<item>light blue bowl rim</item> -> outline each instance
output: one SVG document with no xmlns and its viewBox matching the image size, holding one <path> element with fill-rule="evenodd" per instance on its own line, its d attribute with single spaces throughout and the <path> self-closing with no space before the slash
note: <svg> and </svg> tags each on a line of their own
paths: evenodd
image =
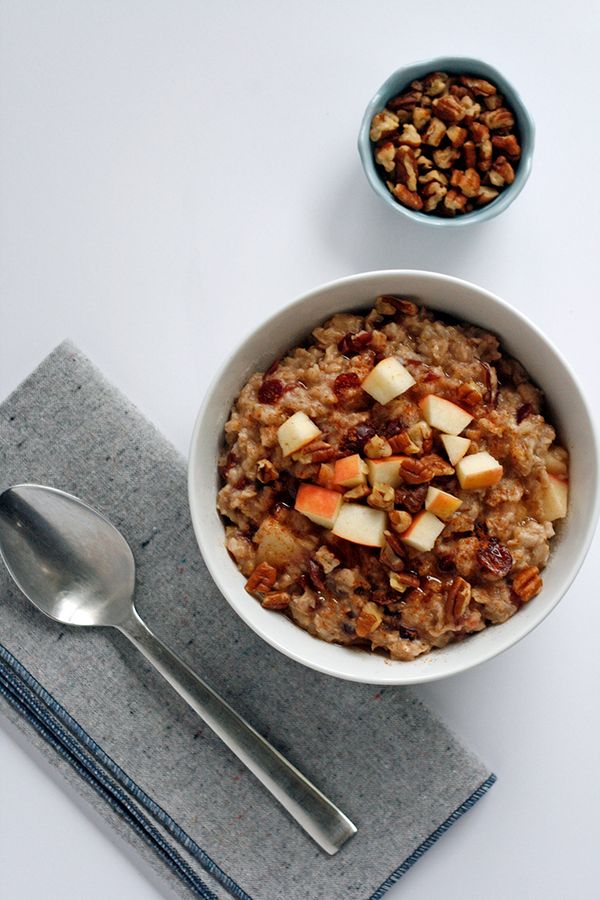
<svg viewBox="0 0 600 900">
<path fill-rule="evenodd" d="M 491 219 L 507 208 L 522 190 L 531 172 L 535 135 L 534 122 L 518 92 L 510 82 L 493 66 L 479 59 L 470 57 L 438 57 L 433 59 L 419 61 L 398 69 L 387 78 L 368 104 L 363 117 L 358 139 L 358 148 L 363 167 L 373 190 L 398 213 L 418 222 L 436 226 L 463 226 Z M 488 205 L 461 216 L 450 218 L 437 217 L 409 209 L 394 199 L 379 175 L 374 159 L 369 134 L 371 121 L 374 114 L 382 110 L 389 99 L 409 86 L 411 81 L 433 71 L 444 71 L 485 77 L 494 82 L 507 99 L 509 105 L 516 114 L 518 130 L 522 151 L 514 182 Z"/>
</svg>

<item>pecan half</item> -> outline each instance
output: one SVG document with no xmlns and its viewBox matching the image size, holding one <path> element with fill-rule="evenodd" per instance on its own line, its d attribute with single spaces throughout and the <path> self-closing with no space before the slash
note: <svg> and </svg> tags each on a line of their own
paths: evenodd
<svg viewBox="0 0 600 900">
<path fill-rule="evenodd" d="M 277 577 L 277 569 L 264 561 L 255 568 L 246 582 L 245 589 L 250 593 L 264 593 L 269 591 L 273 586 Z"/>
<path fill-rule="evenodd" d="M 515 122 L 513 114 L 507 108 L 501 107 L 500 108 L 488 111 L 482 114 L 481 119 L 491 130 L 508 129 L 512 128 L 514 126 Z"/>
<path fill-rule="evenodd" d="M 514 133 L 509 135 L 494 135 L 492 138 L 492 144 L 494 148 L 514 159 L 518 159 L 521 154 L 521 148 Z"/>
<path fill-rule="evenodd" d="M 267 592 L 263 597 L 261 602 L 263 607 L 268 609 L 281 610 L 288 607 L 290 600 L 290 595 L 284 591 L 276 591 L 274 592 Z"/>
<path fill-rule="evenodd" d="M 346 356 L 351 356 L 361 352 L 372 342 L 372 332 L 362 331 L 355 334 L 347 333 L 338 343 L 338 350 Z"/>
<path fill-rule="evenodd" d="M 423 206 L 423 201 L 417 192 L 411 192 L 403 183 L 395 184 L 389 181 L 386 183 L 391 193 L 404 205 L 414 210 L 420 210 Z"/>
<path fill-rule="evenodd" d="M 310 559 L 308 563 L 308 577 L 313 586 L 317 591 L 322 592 L 326 591 L 325 578 L 325 574 L 322 566 L 315 559 Z"/>
<path fill-rule="evenodd" d="M 464 615 L 471 599 L 471 584 L 460 576 L 456 576 L 451 583 L 446 594 L 445 613 L 448 621 L 458 624 Z"/>
<path fill-rule="evenodd" d="M 445 122 L 451 125 L 459 122 L 465 117 L 465 108 L 455 96 L 450 94 L 441 97 L 433 101 L 433 106 L 438 117 Z"/>
<path fill-rule="evenodd" d="M 496 87 L 486 80 L 469 76 L 460 76 L 460 83 L 467 87 L 476 95 L 481 95 L 488 96 L 496 93 Z"/>
<path fill-rule="evenodd" d="M 472 409 L 476 407 L 481 403 L 483 398 L 482 395 L 477 388 L 470 383 L 462 383 L 457 390 L 457 402 L 466 406 Z"/>
<path fill-rule="evenodd" d="M 538 568 L 534 566 L 529 566 L 514 576 L 512 583 L 512 589 L 522 602 L 527 602 L 537 595 L 541 591 L 543 584 Z"/>
</svg>

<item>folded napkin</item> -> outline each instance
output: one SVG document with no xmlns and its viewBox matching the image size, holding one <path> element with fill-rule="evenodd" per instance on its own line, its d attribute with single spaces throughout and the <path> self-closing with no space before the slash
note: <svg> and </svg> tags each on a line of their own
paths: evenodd
<svg viewBox="0 0 600 900">
<path fill-rule="evenodd" d="M 137 563 L 137 607 L 150 626 L 357 823 L 359 833 L 333 858 L 322 852 L 115 629 L 68 628 L 43 617 L 13 586 L 3 567 L 0 573 L 0 680 L 1 708 L 105 818 L 181 896 L 301 900 L 352 898 L 378 900 L 493 783 L 496 778 L 433 717 L 411 690 L 346 683 L 307 669 L 273 650 L 242 623 L 213 585 L 197 549 L 188 513 L 184 461 L 127 400 L 120 395 L 73 345 L 63 342 L 0 407 L 1 488 L 23 481 L 45 483 L 75 494 L 108 516 L 130 541 Z"/>
</svg>

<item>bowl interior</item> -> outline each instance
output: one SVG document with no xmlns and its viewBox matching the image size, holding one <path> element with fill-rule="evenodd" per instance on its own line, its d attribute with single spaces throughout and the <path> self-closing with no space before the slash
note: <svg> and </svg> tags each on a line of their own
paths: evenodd
<svg viewBox="0 0 600 900">
<path fill-rule="evenodd" d="M 418 62 L 395 71 L 384 83 L 367 106 L 360 129 L 358 144 L 360 157 L 369 182 L 376 193 L 398 212 L 420 222 L 442 226 L 459 226 L 490 219 L 498 214 L 512 202 L 524 187 L 531 170 L 535 133 L 534 123 L 519 94 L 506 78 L 492 66 L 482 60 L 464 57 L 441 57 L 431 60 Z M 449 73 L 472 74 L 485 78 L 496 84 L 515 114 L 517 122 L 517 130 L 523 154 L 516 169 L 515 181 L 492 202 L 486 206 L 461 216 L 446 218 L 411 210 L 401 204 L 392 197 L 374 160 L 369 133 L 372 116 L 383 109 L 389 99 L 409 86 L 411 81 L 422 77 L 432 71 L 445 71 Z"/>
<path fill-rule="evenodd" d="M 596 438 L 587 406 L 571 370 L 551 344 L 525 317 L 491 294 L 474 285 L 449 276 L 417 271 L 383 271 L 348 277 L 319 288 L 279 312 L 259 329 L 232 355 L 214 379 L 198 417 L 191 445 L 189 469 L 189 496 L 194 530 L 207 566 L 221 591 L 244 621 L 273 646 L 289 656 L 313 668 L 346 679 L 378 684 L 407 684 L 437 679 L 466 670 L 507 649 L 537 625 L 559 601 L 580 567 L 592 537 L 598 506 L 598 463 Z M 544 591 L 503 625 L 490 627 L 464 641 L 408 662 L 390 662 L 380 655 L 326 643 L 309 635 L 285 617 L 266 610 L 244 590 L 244 580 L 225 549 L 223 527 L 215 506 L 218 487 L 217 461 L 223 429 L 233 401 L 250 374 L 267 367 L 277 356 L 289 349 L 326 318 L 338 311 L 366 308 L 380 292 L 412 296 L 435 309 L 482 326 L 500 335 L 504 349 L 521 361 L 548 398 L 551 417 L 571 455 L 570 515 L 565 523 L 559 523 L 548 567 L 544 571 Z"/>
</svg>

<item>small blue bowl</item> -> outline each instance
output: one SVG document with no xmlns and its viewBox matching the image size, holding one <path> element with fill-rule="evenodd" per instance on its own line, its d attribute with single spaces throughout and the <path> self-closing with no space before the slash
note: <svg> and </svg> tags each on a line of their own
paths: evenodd
<svg viewBox="0 0 600 900">
<path fill-rule="evenodd" d="M 364 170 L 373 189 L 396 212 L 418 222 L 436 226 L 451 227 L 463 226 L 491 219 L 506 209 L 522 190 L 531 172 L 535 133 L 534 123 L 518 93 L 500 72 L 488 64 L 478 59 L 457 57 L 441 57 L 423 61 L 398 69 L 387 79 L 368 104 L 362 122 L 358 140 L 358 148 Z M 399 203 L 389 191 L 374 159 L 373 146 L 369 136 L 371 122 L 374 115 L 385 107 L 388 100 L 409 87 L 411 82 L 435 71 L 441 71 L 458 74 L 467 74 L 484 78 L 494 83 L 505 97 L 508 105 L 514 112 L 517 125 L 516 129 L 522 150 L 514 182 L 503 190 L 496 199 L 485 206 L 462 215 L 447 218 L 412 210 Z"/>
</svg>

